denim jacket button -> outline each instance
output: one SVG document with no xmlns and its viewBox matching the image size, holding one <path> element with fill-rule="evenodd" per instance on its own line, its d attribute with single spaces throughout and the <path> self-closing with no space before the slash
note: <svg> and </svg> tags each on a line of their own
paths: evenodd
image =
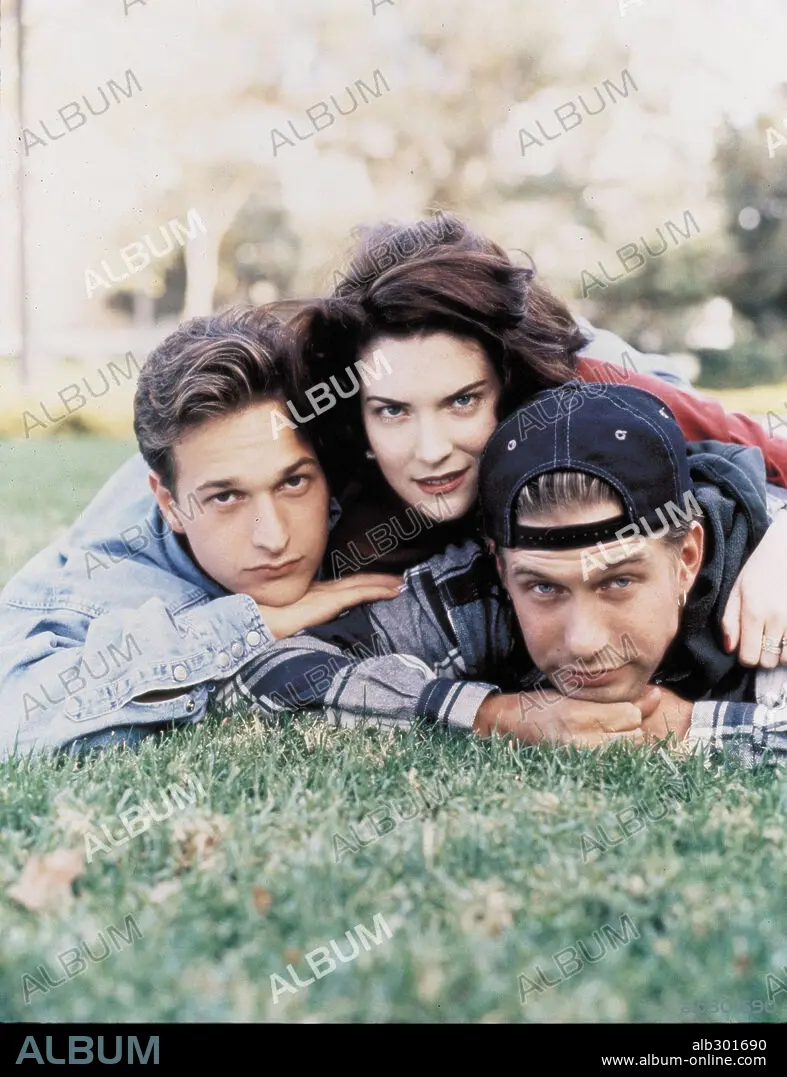
<svg viewBox="0 0 787 1077">
<path fill-rule="evenodd" d="M 238 642 L 234 642 L 231 646 L 231 652 L 233 656 L 237 659 L 242 658 L 245 652 L 245 649 L 242 643 Z"/>
<path fill-rule="evenodd" d="M 258 646 L 261 641 L 261 636 L 259 632 L 255 630 L 250 630 L 246 637 L 246 641 L 249 646 L 254 647 Z"/>
<path fill-rule="evenodd" d="M 173 667 L 172 673 L 174 678 L 178 681 L 182 681 L 186 679 L 188 675 L 187 671 L 185 666 L 179 664 Z"/>
<path fill-rule="evenodd" d="M 185 707 L 186 713 L 192 713 L 195 709 L 196 704 L 192 698 L 190 698 L 186 702 Z"/>
<path fill-rule="evenodd" d="M 217 656 L 217 663 L 220 668 L 225 668 L 229 666 L 231 662 L 230 656 L 225 652 L 220 652 Z"/>
</svg>

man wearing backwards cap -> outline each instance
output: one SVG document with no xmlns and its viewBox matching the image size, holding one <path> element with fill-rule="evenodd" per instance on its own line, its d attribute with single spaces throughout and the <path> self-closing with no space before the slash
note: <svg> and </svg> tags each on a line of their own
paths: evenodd
<svg viewBox="0 0 787 1077">
<path fill-rule="evenodd" d="M 408 572 L 406 592 L 391 601 L 353 610 L 331 624 L 279 643 L 242 671 L 244 688 L 267 708 L 286 710 L 324 706 L 344 725 L 375 716 L 384 725 L 406 724 L 416 718 L 487 735 L 495 729 L 532 744 L 543 738 L 592 746 L 619 737 L 635 741 L 668 734 L 718 748 L 729 744 L 745 762 L 787 750 L 787 669 L 778 666 L 785 626 L 773 625 L 760 668 L 746 667 L 724 649 L 721 616 L 738 573 L 768 527 L 764 468 L 757 450 L 732 446 L 723 458 L 695 446 L 691 458 L 677 423 L 662 401 L 632 386 L 568 384 L 542 393 L 500 425 L 487 446 L 480 469 L 480 504 L 495 563 L 471 542 Z M 767 498 L 773 514 L 785 505 Z"/>
</svg>

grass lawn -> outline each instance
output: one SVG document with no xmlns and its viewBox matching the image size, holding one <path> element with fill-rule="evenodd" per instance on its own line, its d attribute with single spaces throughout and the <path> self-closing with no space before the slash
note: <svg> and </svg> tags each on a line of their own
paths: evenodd
<svg viewBox="0 0 787 1077">
<path fill-rule="evenodd" d="M 787 1013 L 787 918 L 785 903 L 787 775 L 773 768 L 753 772 L 723 764 L 616 746 L 605 753 L 532 749 L 439 734 L 335 730 L 314 719 L 269 726 L 239 712 L 145 743 L 138 753 L 113 750 L 89 759 L 0 764 L 0 1021 L 563 1021 L 691 1021 L 785 1021 Z M 87 439 L 18 446 L 2 443 L 5 576 L 74 516 L 130 447 Z M 101 825 L 118 838 L 123 833 L 117 813 L 150 803 L 159 815 L 166 789 L 185 789 L 170 815 L 118 847 L 111 847 Z M 357 924 L 369 931 L 355 961 L 336 962 L 331 940 L 348 956 Z M 85 856 L 85 831 L 107 844 Z M 309 985 L 308 952 L 323 976 Z M 286 991 L 289 964 L 303 985 Z"/>
</svg>

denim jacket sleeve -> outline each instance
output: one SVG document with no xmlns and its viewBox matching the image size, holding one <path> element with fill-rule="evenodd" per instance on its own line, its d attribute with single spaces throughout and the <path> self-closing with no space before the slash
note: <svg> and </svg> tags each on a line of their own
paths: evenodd
<svg viewBox="0 0 787 1077">
<path fill-rule="evenodd" d="M 161 580 L 157 595 L 93 614 L 69 604 L 27 608 L 11 598 L 0 603 L 0 757 L 9 751 L 60 748 L 72 740 L 98 731 L 175 721 L 197 721 L 205 715 L 210 692 L 219 681 L 233 676 L 244 662 L 258 655 L 272 640 L 252 599 L 244 594 L 211 599 L 193 594 L 190 601 L 167 602 L 167 578 Z M 167 693 L 170 698 L 144 699 L 152 693 Z"/>
<path fill-rule="evenodd" d="M 11 753 L 58 749 L 74 743 L 135 742 L 142 733 L 172 722 L 195 722 L 204 716 L 212 691 L 273 642 L 251 596 L 227 593 L 202 574 L 171 533 L 164 533 L 144 483 L 130 484 L 128 468 L 123 468 L 96 498 L 102 512 L 89 508 L 64 537 L 40 553 L 7 585 L 0 596 L 0 759 Z M 133 546 L 119 540 L 124 530 L 135 538 Z"/>
</svg>

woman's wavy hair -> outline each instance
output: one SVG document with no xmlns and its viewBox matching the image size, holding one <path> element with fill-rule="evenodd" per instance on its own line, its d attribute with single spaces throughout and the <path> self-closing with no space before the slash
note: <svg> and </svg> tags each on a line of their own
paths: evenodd
<svg viewBox="0 0 787 1077">
<path fill-rule="evenodd" d="M 515 264 L 502 247 L 470 229 L 455 214 L 439 214 L 410 226 L 383 224 L 357 231 L 348 268 L 338 281 L 332 297 L 307 303 L 290 322 L 313 384 L 334 378 L 350 395 L 355 384 L 346 369 L 356 363 L 362 350 L 378 336 L 406 337 L 444 331 L 480 343 L 503 385 L 498 418 L 503 418 L 536 392 L 562 383 L 574 376 L 576 354 L 588 340 L 563 303 L 535 280 L 534 268 Z M 334 489 L 338 494 L 357 471 L 367 445 L 357 394 L 338 401 L 313 428 L 316 445 Z"/>
</svg>

